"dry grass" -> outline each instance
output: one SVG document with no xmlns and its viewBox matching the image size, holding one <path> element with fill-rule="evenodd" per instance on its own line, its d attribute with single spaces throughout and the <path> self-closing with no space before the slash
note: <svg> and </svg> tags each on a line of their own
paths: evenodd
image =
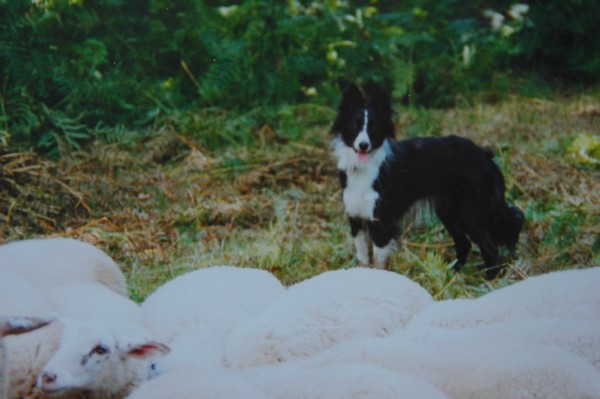
<svg viewBox="0 0 600 399">
<path fill-rule="evenodd" d="M 328 147 L 328 125 L 310 127 L 310 139 L 286 142 L 259 139 L 256 148 L 230 148 L 210 155 L 193 138 L 180 136 L 173 126 L 164 125 L 151 140 L 129 149 L 115 144 L 95 144 L 55 164 L 31 153 L 5 153 L 0 156 L 0 241 L 37 236 L 59 235 L 79 238 L 99 246 L 121 263 L 128 277 L 133 298 L 140 301 L 159 284 L 187 270 L 218 264 L 261 267 L 274 273 L 287 285 L 321 272 L 356 265 L 342 207 L 336 173 Z M 464 273 L 454 274 L 450 268 L 453 257 L 452 243 L 440 225 L 432 220 L 423 227 L 408 225 L 401 239 L 399 251 L 392 258 L 391 269 L 419 281 L 438 298 L 478 295 L 526 276 L 559 269 L 599 265 L 600 172 L 565 162 L 565 147 L 579 133 L 599 134 L 600 126 L 599 98 L 581 97 L 567 100 L 545 101 L 518 99 L 498 105 L 480 105 L 472 108 L 441 111 L 401 112 L 398 118 L 399 132 L 459 134 L 497 149 L 497 160 L 506 175 L 509 199 L 525 210 L 527 221 L 519 247 L 519 256 L 508 265 L 507 275 L 491 283 L 484 281 L 475 266 L 481 259 L 473 253 Z M 261 138 L 274 134 L 268 125 L 255 133 Z"/>
</svg>

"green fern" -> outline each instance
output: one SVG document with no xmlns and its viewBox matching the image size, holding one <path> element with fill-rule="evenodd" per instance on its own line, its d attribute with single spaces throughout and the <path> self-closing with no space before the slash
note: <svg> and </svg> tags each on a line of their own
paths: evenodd
<svg viewBox="0 0 600 399">
<path fill-rule="evenodd" d="M 90 134 L 87 130 L 87 126 L 81 123 L 76 119 L 70 117 L 61 112 L 48 109 L 45 105 L 43 108 L 44 112 L 50 125 L 46 131 L 41 136 L 37 144 L 39 148 L 46 150 L 49 157 L 56 158 L 63 154 L 79 148 L 79 143 L 90 138 Z"/>
<path fill-rule="evenodd" d="M 598 32 L 594 9 L 574 1 L 551 0 L 547 8 L 532 3 L 530 12 L 533 24 L 524 22 L 512 36 L 494 32 L 482 16 L 482 1 L 458 4 L 455 0 L 409 0 L 402 2 L 292 1 L 242 0 L 220 7 L 223 2 L 151 0 L 143 3 L 123 0 L 97 1 L 58 0 L 38 2 L 27 0 L 0 0 L 0 75 L 2 79 L 0 126 L 0 143 L 18 148 L 38 148 L 57 154 L 93 138 L 107 136 L 95 127 L 115 127 L 114 135 L 148 128 L 158 121 L 182 117 L 206 107 L 246 114 L 256 107 L 261 110 L 306 102 L 331 105 L 339 100 L 338 82 L 374 80 L 395 86 L 394 96 L 413 105 L 446 106 L 484 96 L 488 100 L 502 99 L 512 90 L 532 96 L 551 92 L 537 71 L 544 71 L 550 77 L 582 78 L 586 83 L 598 83 L 599 57 L 585 50 L 592 47 Z M 506 1 L 494 1 L 484 4 L 506 14 Z M 518 86 L 513 79 L 529 72 L 528 65 L 537 65 L 533 77 L 519 78 Z M 548 32 L 557 32 L 561 40 L 552 40 L 552 46 L 547 46 Z M 234 136 L 214 139 L 224 145 L 237 140 Z M 565 48 L 571 37 L 582 38 L 573 48 Z M 550 15 L 546 10 L 568 9 L 573 12 Z M 556 58 L 556 54 L 570 54 L 574 56 Z"/>
</svg>

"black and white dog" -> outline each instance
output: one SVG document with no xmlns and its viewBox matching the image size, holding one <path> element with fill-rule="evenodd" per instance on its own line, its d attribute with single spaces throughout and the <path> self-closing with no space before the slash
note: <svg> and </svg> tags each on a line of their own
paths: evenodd
<svg viewBox="0 0 600 399">
<path fill-rule="evenodd" d="M 458 271 L 465 263 L 471 247 L 470 239 L 479 247 L 485 263 L 486 277 L 490 280 L 498 275 L 500 260 L 499 247 L 503 246 L 513 253 L 524 221 L 523 211 L 504 202 L 505 186 L 502 174 L 492 159 L 492 152 L 482 149 L 469 140 L 457 136 L 417 138 L 400 141 L 395 140 L 391 97 L 384 88 L 371 84 L 362 90 L 356 85 L 350 85 L 345 92 L 332 130 L 333 136 L 332 145 L 343 191 L 343 201 L 350 224 L 358 260 L 363 267 L 371 264 L 371 254 L 375 268 L 384 268 L 388 258 L 395 245 L 399 222 L 413 204 L 420 200 L 430 200 L 438 217 L 454 240 L 457 259 L 454 267 Z"/>
</svg>

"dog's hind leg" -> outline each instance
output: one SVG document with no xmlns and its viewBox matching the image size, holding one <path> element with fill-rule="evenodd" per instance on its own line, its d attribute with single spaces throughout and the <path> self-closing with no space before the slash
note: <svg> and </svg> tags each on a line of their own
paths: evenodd
<svg viewBox="0 0 600 399">
<path fill-rule="evenodd" d="M 460 226 L 457 220 L 456 210 L 440 206 L 436 203 L 435 211 L 438 217 L 454 241 L 454 245 L 457 259 L 453 269 L 458 272 L 465 263 L 471 248 L 471 244 L 464 231 Z"/>
<path fill-rule="evenodd" d="M 486 279 L 491 280 L 495 278 L 500 270 L 500 259 L 498 247 L 497 245 L 490 236 L 487 231 L 481 228 L 472 228 L 467 232 L 471 238 L 479 248 L 485 263 L 485 275 Z"/>
<path fill-rule="evenodd" d="M 471 244 L 466 235 L 456 224 L 447 224 L 443 222 L 445 227 L 453 239 L 456 255 L 457 260 L 453 267 L 455 271 L 460 271 L 461 267 L 465 264 L 469 253 L 471 248 Z"/>
</svg>

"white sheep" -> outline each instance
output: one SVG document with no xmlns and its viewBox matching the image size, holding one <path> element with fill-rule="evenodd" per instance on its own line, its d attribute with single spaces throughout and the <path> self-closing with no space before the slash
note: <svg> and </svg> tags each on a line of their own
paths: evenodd
<svg viewBox="0 0 600 399">
<path fill-rule="evenodd" d="M 234 373 L 222 370 L 217 371 L 197 370 L 188 368 L 176 372 L 168 373 L 146 382 L 136 389 L 127 399 L 199 399 L 270 399 L 264 393 Z"/>
<path fill-rule="evenodd" d="M 586 361 L 567 351 L 555 347 L 540 345 L 523 345 L 519 343 L 502 341 L 498 342 L 476 339 L 469 334 L 458 339 L 459 330 L 447 335 L 448 329 L 439 329 L 437 337 L 431 336 L 426 340 L 412 338 L 402 331 L 386 338 L 361 338 L 338 346 L 303 361 L 304 367 L 319 367 L 335 364 L 346 364 L 350 362 L 363 362 L 377 365 L 407 376 L 424 379 L 453 399 L 517 399 L 544 398 L 548 399 L 571 398 L 600 398 L 600 373 Z"/>
<path fill-rule="evenodd" d="M 462 299 L 441 301 L 424 310 L 414 317 L 410 324 L 416 327 L 428 325 L 449 328 L 462 328 L 485 324 L 490 324 L 513 319 L 544 318 L 550 318 L 592 320 L 600 320 L 600 266 L 595 268 L 561 271 L 530 277 L 525 280 L 497 290 L 476 299 Z"/>
<path fill-rule="evenodd" d="M 293 361 L 287 363 L 236 371 L 229 369 L 212 370 L 188 368 L 176 372 L 168 373 L 144 383 L 131 394 L 127 399 L 162 399 L 166 398 L 189 399 L 201 398 L 206 399 L 264 398 L 291 399 L 344 399 L 348 398 L 373 399 L 393 399 L 405 397 L 424 399 L 446 399 L 445 395 L 425 381 L 411 377 L 406 377 L 377 366 L 356 363 L 308 369 L 297 366 Z"/>
<path fill-rule="evenodd" d="M 12 338 L 7 338 L 7 347 L 12 356 L 9 371 L 9 379 L 12 394 L 11 398 L 20 398 L 30 392 L 34 395 L 42 396 L 41 387 L 35 387 L 35 382 L 45 364 L 53 357 L 65 358 L 65 353 L 78 357 L 79 342 L 69 345 L 74 335 L 63 330 L 63 319 L 76 319 L 78 323 L 89 324 L 90 339 L 94 339 L 93 326 L 107 326 L 102 332 L 110 327 L 110 331 L 146 331 L 146 335 L 151 336 L 144 326 L 141 309 L 138 305 L 126 297 L 97 282 L 71 282 L 65 284 L 47 287 L 42 290 L 46 303 L 59 318 L 58 322 L 37 331 Z M 134 374 L 129 376 L 124 376 L 126 384 L 136 385 L 138 376 Z M 61 394 L 61 398 L 76 396 L 75 389 L 65 390 Z M 115 385 L 109 388 L 117 390 L 126 388 Z M 50 371 L 58 376 L 63 376 L 57 371 Z M 115 380 L 115 384 L 124 382 Z M 89 373 L 94 371 L 87 369 Z M 96 378 L 101 379 L 99 374 Z"/>
<path fill-rule="evenodd" d="M 275 363 L 315 354 L 339 343 L 356 337 L 371 336 L 385 336 L 398 328 L 405 326 L 412 316 L 433 302 L 431 295 L 417 284 L 397 273 L 365 268 L 354 268 L 346 270 L 329 271 L 292 286 L 275 301 L 271 303 L 258 315 L 235 326 L 232 330 L 225 347 L 225 360 L 228 365 L 238 368 Z"/>
<path fill-rule="evenodd" d="M 486 341 L 490 346 L 502 342 L 508 344 L 512 342 L 525 346 L 546 345 L 564 349 L 585 359 L 597 369 L 600 370 L 600 320 L 584 320 L 548 318 L 542 319 L 525 319 L 509 320 L 494 324 L 484 325 L 462 329 L 443 329 L 438 327 L 416 326 L 409 324 L 405 333 L 406 338 L 421 342 L 426 346 L 428 341 L 442 333 L 447 339 L 455 341 L 461 340 Z"/>
<path fill-rule="evenodd" d="M 256 269 L 227 266 L 216 266 L 189 272 L 173 279 L 156 289 L 141 305 L 146 324 L 159 340 L 169 343 L 178 333 L 193 332 L 199 335 L 214 335 L 222 339 L 232 326 L 252 316 L 285 291 L 280 281 L 267 271 Z"/>
<path fill-rule="evenodd" d="M 69 317 L 107 317 L 106 314 L 119 315 L 128 319 L 135 319 L 142 325 L 141 309 L 122 294 L 126 293 L 124 276 L 115 263 L 101 251 L 90 245 L 76 240 L 60 239 L 39 239 L 16 242 L 0 246 L 0 315 L 25 315 L 48 318 L 55 318 L 61 315 Z M 11 359 L 6 370 L 10 386 L 9 393 L 11 398 L 22 398 L 27 392 L 34 396 L 41 394 L 34 387 L 37 375 L 58 346 L 62 329 L 58 322 L 31 333 L 6 338 L 6 347 Z"/>
<path fill-rule="evenodd" d="M 38 386 L 42 391 L 51 393 L 62 392 L 69 396 L 81 391 L 87 392 L 93 397 L 122 398 L 151 374 L 154 357 L 168 352 L 168 347 L 156 340 L 144 325 L 141 308 L 131 300 L 118 294 L 99 284 L 87 283 L 73 283 L 47 290 L 51 305 L 61 317 L 63 331 L 58 348 L 40 373 Z"/>
<path fill-rule="evenodd" d="M 126 295 L 127 291 L 125 277 L 116 263 L 105 253 L 91 244 L 69 238 L 43 238 L 11 242 L 0 246 L 0 277 L 4 271 L 8 270 L 22 275 L 39 288 L 43 288 L 61 285 L 67 282 L 97 282 L 122 295 Z"/>
<path fill-rule="evenodd" d="M 46 398 L 36 386 L 37 376 L 48 360 L 56 350 L 62 333 L 62 325 L 56 320 L 48 325 L 33 331 L 24 334 L 4 337 L 5 343 L 6 356 L 8 360 L 6 372 L 7 376 L 7 398 L 12 399 L 31 399 Z"/>
<path fill-rule="evenodd" d="M 6 363 L 7 363 L 7 358 L 4 346 L 4 337 L 8 335 L 13 335 L 22 334 L 45 326 L 49 324 L 51 320 L 29 317 L 0 317 L 0 399 L 4 399 L 8 398 L 8 379 Z"/>
<path fill-rule="evenodd" d="M 108 322 L 104 320 L 85 320 L 61 319 L 63 331 L 58 348 L 39 375 L 38 386 L 44 393 L 57 397 L 76 397 L 83 394 L 87 398 L 124 398 L 135 387 L 156 374 L 154 358 L 162 355 L 168 352 L 168 347 L 152 339 L 145 328 L 137 328 L 131 323 Z"/>
<path fill-rule="evenodd" d="M 8 398 L 20 399 L 25 397 L 25 393 L 30 392 L 35 384 L 36 373 L 43 367 L 44 363 L 56 348 L 60 334 L 60 328 L 56 322 L 35 331 L 24 334 L 7 336 L 4 340 L 4 348 L 0 348 L 5 355 L 11 361 L 2 364 L 4 369 L 0 372 L 4 381 L 4 388 L 7 392 Z M 23 276 L 8 270 L 0 270 L 0 316 L 5 317 L 20 315 L 26 315 L 44 318 L 53 318 L 58 315 L 49 303 L 46 295 Z"/>
<path fill-rule="evenodd" d="M 223 347 L 224 337 L 218 334 L 214 334 L 209 332 L 183 332 L 167 343 L 171 351 L 159 361 L 161 371 L 166 372 L 171 372 L 193 368 L 197 370 L 211 371 L 225 368 L 223 357 Z"/>
<path fill-rule="evenodd" d="M 142 311 L 139 305 L 128 298 L 116 293 L 103 285 L 87 282 L 73 282 L 65 285 L 48 288 L 46 292 L 48 303 L 51 307 L 60 317 L 64 318 L 96 320 L 102 320 L 116 323 L 123 322 L 127 322 L 136 326 L 141 326 L 144 324 Z"/>
<path fill-rule="evenodd" d="M 302 367 L 293 362 L 243 370 L 241 374 L 245 377 L 247 381 L 258 387 L 270 397 L 280 399 L 344 399 L 348 398 L 377 399 L 416 398 L 423 399 L 443 399 L 447 397 L 441 391 L 422 379 L 399 374 L 378 366 L 362 363 L 353 363 L 329 365 L 321 367 L 307 368 Z"/>
<path fill-rule="evenodd" d="M 43 293 L 27 279 L 21 275 L 8 270 L 0 270 L 0 315 L 8 317 L 8 316 L 27 315 L 32 317 L 51 318 L 57 315 L 48 302 L 47 296 Z"/>
</svg>

